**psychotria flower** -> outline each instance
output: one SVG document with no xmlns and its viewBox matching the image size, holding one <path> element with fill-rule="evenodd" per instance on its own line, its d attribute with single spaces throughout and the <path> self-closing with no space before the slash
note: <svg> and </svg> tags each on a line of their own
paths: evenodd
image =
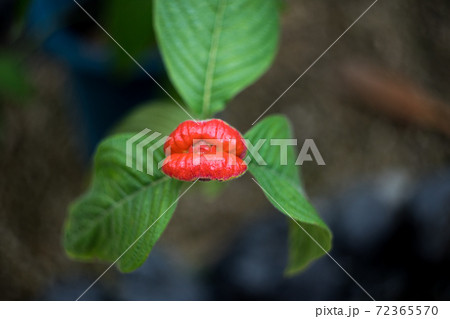
<svg viewBox="0 0 450 319">
<path fill-rule="evenodd" d="M 185 181 L 193 181 L 197 179 L 204 180 L 215 180 L 224 181 L 238 177 L 247 171 L 247 166 L 244 161 L 246 153 L 246 147 L 242 135 L 235 129 L 223 121 L 216 119 L 200 121 L 195 122 L 190 120 L 182 123 L 171 133 L 164 146 L 165 151 L 167 156 L 163 163 L 162 170 L 165 174 L 173 178 Z"/>
</svg>

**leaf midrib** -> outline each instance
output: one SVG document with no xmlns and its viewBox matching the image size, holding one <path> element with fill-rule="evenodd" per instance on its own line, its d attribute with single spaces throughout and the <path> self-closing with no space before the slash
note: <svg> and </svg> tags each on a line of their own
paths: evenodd
<svg viewBox="0 0 450 319">
<path fill-rule="evenodd" d="M 216 18 L 215 19 L 213 32 L 212 37 L 210 50 L 207 64 L 203 94 L 203 100 L 202 113 L 203 117 L 207 116 L 208 109 L 211 101 L 212 89 L 215 65 L 217 57 L 218 49 L 219 45 L 220 35 L 222 31 L 222 23 L 227 1 L 228 0 L 219 0 Z"/>
</svg>

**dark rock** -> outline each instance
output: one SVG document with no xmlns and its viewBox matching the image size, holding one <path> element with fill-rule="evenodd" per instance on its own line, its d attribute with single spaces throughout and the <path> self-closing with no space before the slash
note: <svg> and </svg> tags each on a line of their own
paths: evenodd
<svg viewBox="0 0 450 319">
<path fill-rule="evenodd" d="M 256 299 L 261 300 L 270 299 L 275 291 L 281 287 L 283 280 L 283 273 L 286 261 L 287 251 L 287 244 L 286 237 L 287 225 L 283 216 L 279 215 L 275 215 L 272 219 L 266 221 L 262 221 L 249 226 L 241 237 L 233 246 L 230 252 L 219 264 L 217 269 L 213 270 L 213 276 L 212 280 L 215 292 L 219 299 L 232 300 L 249 300 Z"/>
<path fill-rule="evenodd" d="M 53 301 L 73 301 L 77 299 L 93 282 L 96 278 L 90 278 L 93 280 L 86 279 L 86 277 L 78 276 L 70 277 L 58 280 L 53 283 L 47 288 L 45 293 L 42 298 L 42 300 Z M 93 285 L 89 290 L 81 299 L 82 300 L 103 301 L 104 300 L 114 300 L 102 284 L 103 283 L 98 283 Z"/>
<path fill-rule="evenodd" d="M 442 260 L 450 254 L 450 170 L 437 173 L 420 183 L 417 193 L 409 206 L 412 213 L 412 219 L 417 235 L 414 242 L 417 246 L 417 250 L 421 257 L 432 262 L 437 262 Z"/>
<path fill-rule="evenodd" d="M 334 222 L 331 226 L 335 232 L 335 236 L 336 241 L 342 241 L 342 245 L 347 250 L 360 256 L 371 257 L 376 256 L 399 226 L 402 219 L 402 208 L 410 196 L 411 190 L 410 182 L 407 176 L 397 172 L 391 172 L 377 178 L 373 181 L 360 183 L 344 193 L 334 200 L 334 205 L 331 212 L 325 212 L 326 215 L 334 215 Z"/>
<path fill-rule="evenodd" d="M 154 301 L 203 300 L 208 299 L 208 294 L 200 279 L 187 269 L 186 265 L 179 260 L 175 260 L 164 254 L 160 251 L 153 251 L 145 263 L 134 272 L 127 274 L 122 274 L 117 285 L 118 289 L 117 294 L 119 300 L 156 300 Z"/>
</svg>

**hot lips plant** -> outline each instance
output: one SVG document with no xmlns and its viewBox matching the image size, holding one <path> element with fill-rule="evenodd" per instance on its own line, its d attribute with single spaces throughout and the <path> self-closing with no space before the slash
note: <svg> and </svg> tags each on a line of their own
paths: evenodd
<svg viewBox="0 0 450 319">
<path fill-rule="evenodd" d="M 165 144 L 165 149 L 167 156 L 162 167 L 162 171 L 169 176 L 184 181 L 193 181 L 199 179 L 203 181 L 215 180 L 224 181 L 241 176 L 247 170 L 247 166 L 243 159 L 246 154 L 246 148 L 243 137 L 238 131 L 219 119 L 210 120 L 197 122 L 188 120 L 180 124 L 171 134 Z"/>
<path fill-rule="evenodd" d="M 279 0 L 243 0 L 237 1 L 215 0 L 155 0 L 154 5 L 154 24 L 158 44 L 170 79 L 185 103 L 186 108 L 168 101 L 158 101 L 139 107 L 118 125 L 115 132 L 122 132 L 109 137 L 100 143 L 95 154 L 93 175 L 90 189 L 71 205 L 65 228 L 64 243 L 67 253 L 72 257 L 87 260 L 97 259 L 114 263 L 123 272 L 133 271 L 144 262 L 173 215 L 178 201 L 198 181 L 218 180 L 229 183 L 248 171 L 271 203 L 282 213 L 286 215 L 289 226 L 288 240 L 289 250 L 286 272 L 292 274 L 302 269 L 331 248 L 331 232 L 309 203 L 302 187 L 293 147 L 274 146 L 260 141 L 292 139 L 289 120 L 281 115 L 273 115 L 262 119 L 243 135 L 224 121 L 211 118 L 225 108 L 228 101 L 263 74 L 270 65 L 276 53 L 279 29 Z M 142 167 L 150 167 L 152 173 L 148 174 Z M 146 127 L 151 136 L 141 134 Z M 131 153 L 129 145 L 135 145 Z M 126 163 L 137 163 L 133 167 Z"/>
</svg>

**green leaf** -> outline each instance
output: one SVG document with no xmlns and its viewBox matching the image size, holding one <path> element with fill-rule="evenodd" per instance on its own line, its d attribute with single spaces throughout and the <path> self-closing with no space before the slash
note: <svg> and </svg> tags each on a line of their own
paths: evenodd
<svg viewBox="0 0 450 319">
<path fill-rule="evenodd" d="M 158 148 L 153 157 L 153 176 L 144 173 L 126 166 L 126 142 L 134 134 L 124 134 L 111 137 L 103 141 L 98 148 L 95 158 L 94 167 L 95 171 L 93 180 L 90 190 L 73 204 L 70 209 L 69 217 L 66 223 L 64 241 L 65 249 L 70 256 L 83 259 L 92 259 L 97 258 L 104 261 L 113 262 L 149 228 L 147 232 L 118 260 L 117 265 L 120 270 L 124 272 L 132 271 L 142 264 L 167 225 L 175 209 L 178 195 L 181 187 L 181 182 L 169 178 L 157 169 L 157 163 L 164 158 L 162 147 Z M 143 149 L 145 155 L 148 148 L 155 144 L 151 142 Z M 133 166 L 136 162 L 136 152 L 132 153 Z M 143 167 L 145 172 L 147 161 L 144 155 Z M 135 145 L 145 138 L 137 140 Z"/>
<path fill-rule="evenodd" d="M 278 0 L 242 0 L 238 1 L 224 0 L 207 0 L 203 1 L 191 0 L 155 0 L 155 29 L 157 38 L 169 76 L 182 97 L 193 111 L 204 118 L 208 118 L 213 114 L 224 109 L 226 102 L 257 79 L 270 65 L 276 52 L 279 31 Z"/>
<path fill-rule="evenodd" d="M 128 133 L 139 132 L 146 128 L 150 129 L 154 132 L 158 132 L 164 135 L 168 135 L 182 122 L 189 119 L 189 117 L 181 108 L 170 101 L 163 100 L 144 104 L 138 107 L 125 117 L 114 129 L 114 133 Z"/>
<path fill-rule="evenodd" d="M 312 205 L 308 202 L 300 182 L 298 168 L 295 164 L 296 157 L 292 146 L 288 146 L 287 157 L 287 165 L 282 165 L 279 146 L 271 145 L 269 140 L 260 148 L 259 153 L 267 165 L 261 165 L 256 162 L 254 156 L 250 155 L 249 169 L 264 192 L 269 201 L 281 212 L 288 216 L 289 224 L 289 258 L 286 273 L 292 274 L 305 268 L 309 263 L 323 255 L 331 249 L 332 234 L 328 227 L 321 219 Z M 291 130 L 288 120 L 282 116 L 270 116 L 260 122 L 246 134 L 245 138 L 255 145 L 259 139 L 283 139 L 292 138 Z"/>
</svg>

